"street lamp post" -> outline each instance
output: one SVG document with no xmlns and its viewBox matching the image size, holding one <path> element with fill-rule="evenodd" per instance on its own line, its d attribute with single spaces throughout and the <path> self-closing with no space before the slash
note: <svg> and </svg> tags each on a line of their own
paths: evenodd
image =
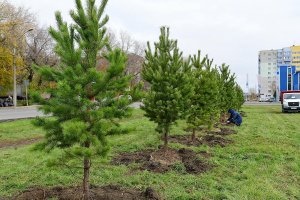
<svg viewBox="0 0 300 200">
<path fill-rule="evenodd" d="M 17 103 L 17 96 L 16 81 L 16 49 L 14 46 L 13 51 L 13 90 L 14 88 L 13 93 L 13 104 L 16 109 Z"/>
<path fill-rule="evenodd" d="M 15 109 L 17 106 L 17 88 L 16 73 L 16 48 L 14 45 L 13 52 L 13 103 Z M 30 29 L 29 29 L 22 34 L 17 40 L 17 41 L 21 38 L 27 33 L 33 30 L 33 28 L 32 28 Z"/>
</svg>

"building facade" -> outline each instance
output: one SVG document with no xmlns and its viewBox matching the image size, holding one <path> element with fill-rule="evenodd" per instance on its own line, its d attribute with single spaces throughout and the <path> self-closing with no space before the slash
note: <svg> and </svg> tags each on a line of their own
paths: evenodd
<svg viewBox="0 0 300 200">
<path fill-rule="evenodd" d="M 300 46 L 294 46 L 284 48 L 276 50 L 265 50 L 259 52 L 258 75 L 258 92 L 260 95 L 260 97 L 264 97 L 266 98 L 276 96 L 276 99 L 279 100 L 279 96 L 281 91 L 290 90 L 300 90 Z"/>
<path fill-rule="evenodd" d="M 280 78 L 279 86 L 279 90 L 281 91 L 296 90 L 300 90 L 300 67 L 295 66 L 291 65 L 280 65 L 279 68 L 279 80 Z"/>
<path fill-rule="evenodd" d="M 279 96 L 281 91 L 295 90 L 299 90 L 300 88 L 300 46 L 295 46 L 295 45 L 290 47 L 284 48 L 281 51 L 283 52 L 281 60 L 283 62 L 280 62 L 280 58 L 278 55 L 277 78 L 277 85 L 276 83 L 277 91 L 277 100 L 279 100 Z"/>
<path fill-rule="evenodd" d="M 291 49 L 292 65 L 298 67 L 300 67 L 300 46 L 292 46 Z"/>
<path fill-rule="evenodd" d="M 276 83 L 277 78 L 276 73 L 277 75 L 278 50 L 265 50 L 259 52 L 258 65 L 258 92 L 260 96 L 266 98 L 273 97 L 274 94 L 276 90 Z"/>
</svg>

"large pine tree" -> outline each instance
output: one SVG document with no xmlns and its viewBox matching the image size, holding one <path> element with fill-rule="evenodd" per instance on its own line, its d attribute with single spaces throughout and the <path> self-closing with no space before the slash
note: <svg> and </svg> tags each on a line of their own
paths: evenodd
<svg viewBox="0 0 300 200">
<path fill-rule="evenodd" d="M 106 138 L 106 135 L 110 134 L 118 128 L 117 124 L 114 120 L 128 115 L 128 101 L 124 98 L 116 98 L 118 94 L 124 93 L 129 83 L 128 77 L 124 76 L 124 72 L 125 64 L 127 59 L 125 54 L 118 49 L 108 53 L 105 57 L 109 62 L 109 66 L 105 72 L 100 72 L 96 70 L 96 58 L 99 53 L 108 43 L 105 26 L 108 20 L 108 16 L 103 16 L 107 0 L 102 0 L 101 5 L 97 7 L 94 0 L 86 0 L 86 8 L 83 7 L 81 0 L 76 0 L 76 11 L 71 11 L 70 14 L 75 24 L 69 25 L 63 21 L 60 13 L 56 12 L 57 28 L 59 29 L 50 28 L 50 33 L 56 42 L 55 52 L 59 55 L 61 63 L 58 68 L 40 67 L 39 72 L 44 80 L 55 82 L 55 87 L 47 91 L 52 95 L 49 100 L 42 99 L 38 93 L 34 95 L 36 101 L 42 104 L 41 110 L 48 114 L 52 114 L 53 118 L 38 118 L 35 122 L 35 124 L 43 127 L 46 131 L 45 141 L 41 147 L 50 150 L 57 148 L 62 148 L 64 153 L 59 161 L 64 162 L 74 158 L 81 158 L 83 165 L 83 199 L 89 199 L 89 177 L 92 158 L 98 156 L 105 156 L 109 148 Z"/>
<path fill-rule="evenodd" d="M 143 67 L 142 74 L 143 78 L 150 84 L 150 90 L 144 101 L 144 105 L 142 108 L 146 113 L 145 115 L 152 121 L 158 124 L 157 125 L 156 131 L 163 135 L 162 136 L 164 141 L 164 148 L 166 149 L 168 142 L 168 136 L 170 131 L 170 127 L 180 118 L 183 112 L 183 109 L 189 96 L 190 88 L 188 76 L 187 72 L 189 71 L 189 61 L 184 61 L 182 54 L 177 46 L 177 41 L 169 39 L 169 28 L 163 27 L 161 29 L 161 34 L 159 38 L 159 42 L 154 43 L 154 50 L 153 52 L 148 41 L 148 48 L 146 51 L 146 59 Z"/>
</svg>

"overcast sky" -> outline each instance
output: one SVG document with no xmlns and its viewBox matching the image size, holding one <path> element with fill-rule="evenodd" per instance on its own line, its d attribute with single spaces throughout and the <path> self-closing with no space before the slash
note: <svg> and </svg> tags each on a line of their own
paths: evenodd
<svg viewBox="0 0 300 200">
<path fill-rule="evenodd" d="M 259 50 L 274 49 L 300 44 L 300 28 L 299 24 L 300 18 L 300 0 L 202 0 L 109 0 L 106 11 L 110 18 L 108 26 L 116 30 L 128 31 L 135 39 L 142 41 L 156 41 L 158 38 L 160 26 L 165 25 L 170 26 L 171 37 L 178 40 L 179 46 L 185 55 L 196 53 L 199 48 L 203 55 L 208 54 L 210 58 L 214 58 L 215 64 L 219 65 L 223 63 L 230 65 L 231 71 L 236 73 L 238 82 L 245 90 L 246 86 L 246 78 L 249 73 L 249 86 L 254 88 L 257 84 L 257 58 Z M 69 10 L 74 9 L 74 0 L 7 0 L 17 6 L 24 6 L 37 15 L 40 24 L 46 26 L 55 25 L 54 12 L 58 10 L 62 12 L 64 19 L 70 21 L 69 14 Z"/>
</svg>

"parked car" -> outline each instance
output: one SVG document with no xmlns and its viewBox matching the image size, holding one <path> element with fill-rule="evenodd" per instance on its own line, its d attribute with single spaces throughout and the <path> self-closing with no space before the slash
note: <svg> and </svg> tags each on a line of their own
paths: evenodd
<svg viewBox="0 0 300 200">
<path fill-rule="evenodd" d="M 271 99 L 268 97 L 260 97 L 259 100 L 259 102 L 267 102 Z"/>
<path fill-rule="evenodd" d="M 8 107 L 13 106 L 13 100 L 11 96 L 6 97 L 8 98 L 0 98 L 0 107 Z"/>
<path fill-rule="evenodd" d="M 276 99 L 274 97 L 270 97 L 266 102 L 275 102 Z"/>
</svg>

